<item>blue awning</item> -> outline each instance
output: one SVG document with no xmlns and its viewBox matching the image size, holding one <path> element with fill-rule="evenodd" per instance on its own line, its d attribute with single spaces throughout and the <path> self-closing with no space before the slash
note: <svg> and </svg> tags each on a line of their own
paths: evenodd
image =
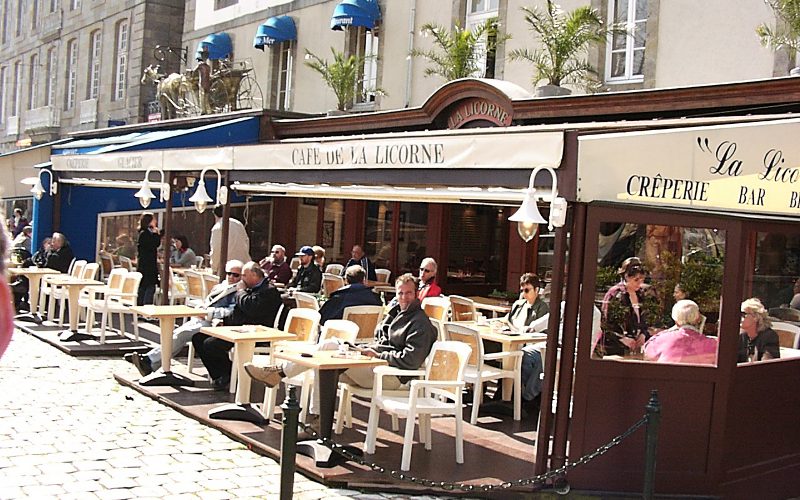
<svg viewBox="0 0 800 500">
<path fill-rule="evenodd" d="M 259 26 L 253 42 L 253 46 L 258 49 L 263 50 L 264 46 L 276 44 L 297 39 L 297 33 L 294 21 L 290 16 L 275 16 L 266 20 L 265 23 Z"/>
<path fill-rule="evenodd" d="M 259 135 L 259 117 L 245 117 L 187 129 L 137 132 L 108 137 L 75 140 L 51 146 L 51 155 L 99 154 L 108 152 L 199 147 L 225 146 L 257 143 Z"/>
<path fill-rule="evenodd" d="M 209 59 L 216 60 L 227 58 L 231 58 L 233 50 L 232 42 L 230 36 L 225 32 L 208 35 L 205 39 L 198 43 L 195 58 L 197 60 L 203 60 L 202 52 L 205 47 L 209 53 Z"/>
<path fill-rule="evenodd" d="M 380 18 L 380 12 L 377 0 L 344 0 L 335 7 L 331 22 L 331 30 L 341 30 L 346 26 L 357 26 L 364 27 L 369 30 L 373 29 Z"/>
</svg>

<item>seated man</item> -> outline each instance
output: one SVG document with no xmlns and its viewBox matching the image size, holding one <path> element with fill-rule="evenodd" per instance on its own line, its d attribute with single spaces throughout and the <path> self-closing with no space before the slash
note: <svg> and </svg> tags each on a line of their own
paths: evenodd
<svg viewBox="0 0 800 500">
<path fill-rule="evenodd" d="M 271 250 L 271 254 L 260 261 L 259 264 L 265 272 L 270 283 L 281 283 L 285 285 L 291 281 L 292 277 L 292 271 L 285 257 L 285 248 L 281 245 L 274 245 Z"/>
<path fill-rule="evenodd" d="M 51 239 L 51 249 L 47 254 L 44 267 L 56 270 L 66 274 L 74 257 L 73 252 L 64 235 L 58 232 L 54 232 Z"/>
<path fill-rule="evenodd" d="M 274 322 L 282 301 L 279 293 L 276 288 L 272 287 L 266 279 L 264 272 L 256 263 L 251 261 L 244 265 L 243 269 L 242 280 L 238 285 L 239 289 L 236 294 L 234 308 L 230 316 L 224 320 L 224 325 L 228 326 L 245 325 L 260 325 L 271 326 Z M 196 333 L 192 339 L 195 350 L 208 370 L 209 375 L 212 379 L 214 388 L 220 390 L 225 390 L 230 382 L 230 375 L 232 364 L 227 352 L 233 347 L 232 343 L 201 333 Z"/>
<path fill-rule="evenodd" d="M 211 326 L 215 320 L 223 320 L 232 314 L 235 306 L 235 295 L 238 290 L 238 285 L 241 280 L 243 262 L 236 260 L 231 260 L 226 263 L 226 281 L 215 285 L 205 300 L 203 306 L 207 311 L 207 316 L 203 318 L 194 318 L 174 330 L 172 346 L 172 357 L 176 356 L 201 328 Z M 142 376 L 146 376 L 161 367 L 161 348 L 157 347 L 142 355 L 136 352 L 125 354 L 124 359 L 133 364 L 138 369 Z"/>
<path fill-rule="evenodd" d="M 328 319 L 342 319 L 344 313 L 344 309 L 351 306 L 366 305 L 381 305 L 381 301 L 378 295 L 373 292 L 371 287 L 364 284 L 366 278 L 366 274 L 363 268 L 359 265 L 354 265 L 347 268 L 345 277 L 348 284 L 332 293 L 328 299 L 323 305 L 320 310 L 320 324 L 324 324 Z"/>
<path fill-rule="evenodd" d="M 416 297 L 417 287 L 416 279 L 410 274 L 405 274 L 396 279 L 395 286 L 399 304 L 390 310 L 379 329 L 380 335 L 378 341 L 358 349 L 363 355 L 387 360 L 389 366 L 411 370 L 421 368 L 437 338 L 437 331 L 421 308 L 420 303 Z M 271 387 L 278 385 L 283 378 L 289 376 L 293 377 L 309 369 L 292 363 L 262 367 L 247 363 L 244 368 L 252 378 L 262 382 Z M 366 388 L 371 388 L 373 384 L 373 369 L 369 368 L 350 368 L 340 375 L 340 381 Z M 385 390 L 397 389 L 405 382 L 394 376 L 383 378 L 383 386 Z M 318 405 L 318 391 L 314 390 L 311 414 Z M 330 349 L 330 345 L 322 344 L 319 349 Z"/>
<path fill-rule="evenodd" d="M 364 251 L 362 246 L 356 243 L 351 250 L 351 257 L 343 268 L 341 275 L 344 276 L 346 269 L 353 265 L 360 265 L 365 271 L 367 275 L 367 279 L 370 281 L 377 281 L 374 265 L 373 264 Z"/>
<path fill-rule="evenodd" d="M 423 258 L 419 268 L 419 283 L 418 298 L 421 302 L 425 297 L 436 297 L 441 296 L 442 291 L 436 280 L 438 268 L 436 261 L 432 257 Z"/>
<path fill-rule="evenodd" d="M 312 246 L 304 246 L 294 255 L 300 258 L 301 263 L 301 267 L 297 270 L 297 274 L 294 279 L 289 283 L 289 287 L 301 292 L 312 293 L 319 293 L 322 285 L 322 273 L 319 267 L 315 265 L 314 260 L 315 255 Z"/>
</svg>

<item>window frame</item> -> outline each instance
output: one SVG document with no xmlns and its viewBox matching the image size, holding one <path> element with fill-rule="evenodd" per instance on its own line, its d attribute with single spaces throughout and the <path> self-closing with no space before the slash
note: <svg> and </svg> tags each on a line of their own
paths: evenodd
<svg viewBox="0 0 800 500">
<path fill-rule="evenodd" d="M 40 0 L 32 0 L 31 10 L 32 14 L 31 23 L 31 31 L 36 31 L 39 25 L 38 23 Z"/>
<path fill-rule="evenodd" d="M 2 66 L 0 69 L 0 123 L 4 123 L 6 120 L 6 101 L 8 93 L 7 81 L 8 73 L 8 66 Z"/>
<path fill-rule="evenodd" d="M 12 109 L 13 113 L 12 116 L 19 116 L 20 112 L 21 97 L 22 73 L 22 65 L 20 61 L 16 61 L 14 64 L 14 80 L 12 104 Z"/>
<path fill-rule="evenodd" d="M 17 0 L 17 12 L 15 32 L 15 37 L 22 37 L 23 14 L 25 11 L 25 0 Z"/>
<path fill-rule="evenodd" d="M 625 22 L 625 50 L 613 49 L 614 33 L 608 34 L 605 50 L 605 82 L 611 84 L 639 83 L 644 81 L 644 63 L 641 74 L 632 74 L 635 54 L 638 50 L 644 53 L 643 58 L 646 57 L 647 16 L 643 19 L 636 19 L 637 2 L 647 2 L 647 0 L 625 0 L 627 4 L 627 14 Z M 625 73 L 620 76 L 612 76 L 612 68 L 613 54 L 623 52 L 625 55 Z M 637 24 L 643 26 L 644 32 L 644 44 L 641 48 L 634 46 Z M 613 24 L 616 17 L 614 0 L 608 0 L 608 25 Z"/>
<path fill-rule="evenodd" d="M 125 84 L 127 80 L 129 37 L 129 19 L 124 19 L 117 22 L 115 33 L 115 55 L 114 78 L 114 84 L 112 96 L 112 100 L 117 101 L 125 99 L 126 95 L 126 88 Z"/>
<path fill-rule="evenodd" d="M 488 19 L 498 18 L 499 14 L 499 0 L 469 0 L 467 5 L 464 25 L 466 30 L 473 30 L 476 26 L 484 24 Z M 476 49 L 480 55 L 479 59 L 480 68 L 471 76 L 477 78 L 494 78 L 495 74 L 496 51 L 486 51 L 486 38 L 482 38 L 476 45 Z M 473 11 L 473 6 L 480 1 L 485 1 L 487 7 L 480 11 Z M 495 7 L 491 8 L 491 2 L 497 3 Z"/>
<path fill-rule="evenodd" d="M 100 67 L 102 51 L 102 33 L 100 29 L 90 32 L 90 55 L 89 68 L 87 87 L 87 99 L 95 99 L 99 96 L 100 80 Z"/>
<path fill-rule="evenodd" d="M 55 47 L 50 47 L 47 52 L 47 69 L 46 80 L 45 103 L 46 106 L 54 106 L 55 104 L 56 81 L 57 75 L 57 59 L 58 55 Z"/>
<path fill-rule="evenodd" d="M 77 96 L 77 39 L 73 38 L 67 42 L 66 53 L 66 60 L 65 83 L 64 110 L 70 110 L 75 108 Z"/>
<path fill-rule="evenodd" d="M 271 93 L 274 97 L 274 105 L 276 109 L 283 110 L 290 110 L 292 105 L 294 88 L 292 75 L 294 71 L 296 42 L 292 41 L 286 41 L 272 46 L 273 56 L 273 67 L 272 74 L 273 76 Z"/>
<path fill-rule="evenodd" d="M 364 58 L 364 63 L 360 69 L 355 91 L 354 104 L 371 104 L 377 102 L 378 94 L 374 89 L 378 89 L 379 71 L 379 62 L 380 40 L 379 30 L 376 26 L 371 30 L 361 26 L 355 27 L 347 27 L 349 37 L 348 50 L 349 54 Z"/>
<path fill-rule="evenodd" d="M 29 81 L 29 93 L 28 108 L 29 110 L 36 109 L 37 107 L 39 88 L 39 57 L 37 53 L 30 56 Z"/>
</svg>

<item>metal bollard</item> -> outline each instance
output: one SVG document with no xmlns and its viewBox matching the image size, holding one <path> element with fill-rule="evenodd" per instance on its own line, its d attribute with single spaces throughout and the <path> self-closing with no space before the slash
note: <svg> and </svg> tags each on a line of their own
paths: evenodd
<svg viewBox="0 0 800 500">
<path fill-rule="evenodd" d="M 281 475 L 280 480 L 280 500 L 291 500 L 293 496 L 293 482 L 296 462 L 297 438 L 297 427 L 299 418 L 299 414 L 301 409 L 297 397 L 297 387 L 290 385 L 288 388 L 288 392 L 285 400 L 281 407 L 283 411 L 282 428 L 281 453 L 280 458 Z"/>
<path fill-rule="evenodd" d="M 651 390 L 651 396 L 646 407 L 646 411 L 647 417 L 645 449 L 646 453 L 645 460 L 644 486 L 643 497 L 646 500 L 652 500 L 654 493 L 656 465 L 656 458 L 660 421 L 661 405 L 658 396 L 658 390 Z"/>
</svg>

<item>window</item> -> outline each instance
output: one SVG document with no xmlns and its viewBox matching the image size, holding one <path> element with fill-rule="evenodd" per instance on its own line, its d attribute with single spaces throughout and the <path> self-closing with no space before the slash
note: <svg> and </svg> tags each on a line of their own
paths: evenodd
<svg viewBox="0 0 800 500">
<path fill-rule="evenodd" d="M 58 0 L 50 0 L 49 3 L 49 12 L 52 13 L 56 12 L 58 9 Z"/>
<path fill-rule="evenodd" d="M 116 60 L 114 90 L 113 95 L 115 100 L 120 100 L 125 98 L 127 73 L 128 43 L 128 21 L 125 20 L 118 23 L 116 33 Z"/>
<path fill-rule="evenodd" d="M 67 43 L 66 77 L 65 96 L 65 109 L 69 110 L 74 108 L 76 99 L 77 67 L 77 40 L 73 39 Z"/>
<path fill-rule="evenodd" d="M 393 270 L 393 274 L 397 275 L 407 272 L 411 272 L 416 275 L 419 264 L 425 256 L 427 241 L 427 228 L 428 208 L 426 204 L 421 203 L 370 201 L 366 206 L 367 217 L 365 227 L 364 250 L 370 256 L 376 268 L 387 268 Z"/>
<path fill-rule="evenodd" d="M 214 10 L 218 10 L 234 5 L 238 3 L 238 0 L 215 0 L 214 3 Z"/>
<path fill-rule="evenodd" d="M 326 262 L 331 263 L 346 262 L 349 258 L 345 252 L 344 245 L 345 200 L 335 199 L 323 199 L 319 201 L 324 204 L 324 214 L 322 224 L 322 233 L 319 241 L 326 251 Z"/>
<path fill-rule="evenodd" d="M 90 38 L 90 56 L 89 73 L 87 93 L 87 99 L 94 99 L 98 98 L 100 79 L 101 49 L 101 33 L 99 29 L 91 33 Z"/>
<path fill-rule="evenodd" d="M 493 285 L 499 289 L 505 280 L 506 256 L 504 252 L 498 252 L 498 248 L 504 248 L 508 239 L 509 226 L 504 209 L 497 207 L 478 205 L 453 205 L 450 210 L 448 245 L 449 260 L 447 264 L 447 285 Z"/>
<path fill-rule="evenodd" d="M 30 59 L 29 78 L 29 98 L 28 109 L 34 109 L 37 107 L 39 78 L 39 59 L 37 54 L 33 54 Z"/>
<path fill-rule="evenodd" d="M 465 23 L 466 29 L 471 30 L 489 20 L 498 17 L 499 0 L 469 0 L 469 6 Z M 484 39 L 477 45 L 476 50 L 479 55 L 477 58 L 479 69 L 473 76 L 481 78 L 494 78 L 495 74 L 495 57 L 496 53 L 494 50 L 486 52 L 486 40 Z"/>
<path fill-rule="evenodd" d="M 17 37 L 20 37 L 22 34 L 23 16 L 25 11 L 25 0 L 18 0 L 17 5 L 17 11 L 16 28 L 15 33 Z"/>
<path fill-rule="evenodd" d="M 294 62 L 294 42 L 288 41 L 273 46 L 274 56 L 272 86 L 272 95 L 274 96 L 273 107 L 280 110 L 287 110 L 291 109 L 292 90 L 292 74 Z"/>
<path fill-rule="evenodd" d="M 40 0 L 32 0 L 31 11 L 32 12 L 31 27 L 32 31 L 34 31 L 38 28 L 39 6 Z"/>
<path fill-rule="evenodd" d="M 22 92 L 21 86 L 22 84 L 22 65 L 19 61 L 14 64 L 14 83 L 12 99 L 12 116 L 18 116 L 20 109 L 20 100 Z"/>
<path fill-rule="evenodd" d="M 57 52 L 55 48 L 49 48 L 47 54 L 46 79 L 45 106 L 53 106 L 55 101 L 55 91 L 57 72 Z"/>
<path fill-rule="evenodd" d="M 600 223 L 598 236 L 598 263 L 595 286 L 595 305 L 600 311 L 600 325 L 592 337 L 592 357 L 616 361 L 645 360 L 659 363 L 716 365 L 717 339 L 725 260 L 725 245 L 726 231 L 712 227 L 671 226 L 608 221 Z M 682 327 L 676 327 L 673 306 L 681 299 L 692 300 L 698 307 L 692 312 L 683 312 Z M 653 337 L 658 331 L 663 333 L 644 346 L 633 343 L 637 338 L 642 342 Z"/>
<path fill-rule="evenodd" d="M 606 69 L 607 81 L 643 81 L 643 71 L 645 51 L 646 31 L 646 23 L 648 14 L 647 0 L 614 0 L 609 2 L 609 19 L 612 19 L 614 24 L 624 29 L 626 33 L 613 34 L 609 36 L 606 52 Z"/>
<path fill-rule="evenodd" d="M 377 95 L 376 90 L 378 86 L 378 68 L 379 36 L 376 28 L 369 30 L 363 27 L 347 28 L 350 36 L 350 53 L 357 56 L 364 58 L 364 65 L 360 72 L 357 86 L 355 99 L 357 103 L 367 103 L 375 101 Z"/>
<path fill-rule="evenodd" d="M 0 70 L 0 123 L 3 123 L 5 120 L 6 110 L 7 88 L 7 67 L 2 67 Z"/>
<path fill-rule="evenodd" d="M 8 21 L 10 16 L 8 15 L 10 11 L 10 0 L 4 0 L 3 16 L 2 21 L 2 43 L 6 43 L 8 36 Z"/>
<path fill-rule="evenodd" d="M 71 0 L 70 6 L 70 10 L 75 10 L 80 9 L 81 3 L 81 1 L 79 0 Z"/>
</svg>

